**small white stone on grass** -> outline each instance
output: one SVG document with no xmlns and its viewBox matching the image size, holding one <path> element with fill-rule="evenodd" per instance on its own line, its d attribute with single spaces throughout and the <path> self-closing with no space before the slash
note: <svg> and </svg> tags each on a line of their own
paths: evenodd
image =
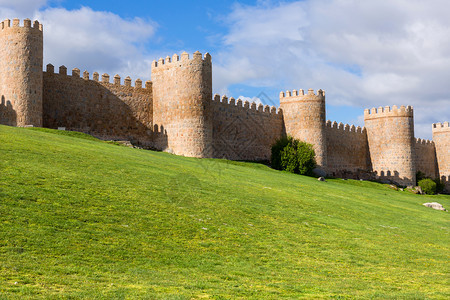
<svg viewBox="0 0 450 300">
<path fill-rule="evenodd" d="M 427 207 L 432 208 L 436 210 L 446 211 L 446 210 L 440 203 L 434 202 L 430 202 L 432 203 L 424 203 L 423 205 Z"/>
</svg>

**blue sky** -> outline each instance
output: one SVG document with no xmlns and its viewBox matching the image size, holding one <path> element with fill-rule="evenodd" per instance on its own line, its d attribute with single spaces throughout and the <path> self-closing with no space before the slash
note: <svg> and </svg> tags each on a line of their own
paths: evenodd
<svg viewBox="0 0 450 300">
<path fill-rule="evenodd" d="M 184 51 L 191 53 L 198 51 L 211 53 L 213 60 L 213 92 L 237 98 L 245 97 L 271 105 L 278 105 L 278 92 L 295 89 L 325 89 L 327 98 L 327 118 L 334 121 L 363 126 L 363 109 L 389 105 L 414 105 L 416 137 L 431 138 L 431 123 L 450 121 L 450 94 L 449 89 L 450 67 L 450 3 L 446 0 L 395 0 L 385 1 L 373 0 L 231 1 L 118 1 L 24 0 L 0 0 L 0 18 L 36 18 L 44 24 L 44 64 L 66 65 L 69 70 L 76 67 L 91 72 L 115 74 L 150 80 L 150 61 Z"/>
</svg>

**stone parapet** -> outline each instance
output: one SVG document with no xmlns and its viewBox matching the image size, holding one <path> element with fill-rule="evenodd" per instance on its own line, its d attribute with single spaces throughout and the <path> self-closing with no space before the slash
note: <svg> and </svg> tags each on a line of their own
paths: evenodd
<svg viewBox="0 0 450 300">
<path fill-rule="evenodd" d="M 54 66 L 51 64 L 47 64 L 45 73 L 49 75 L 55 75 L 64 76 L 83 79 L 84 80 L 89 80 L 101 83 L 132 88 L 143 89 L 141 88 L 148 89 L 152 88 L 152 81 L 146 81 L 144 87 L 141 85 L 143 84 L 141 79 L 136 79 L 133 87 L 131 77 L 127 76 L 124 80 L 122 85 L 121 77 L 117 73 L 113 78 L 113 83 L 110 82 L 110 75 L 106 73 L 102 74 L 101 81 L 99 79 L 99 72 L 94 72 L 91 80 L 90 78 L 90 74 L 86 69 L 83 73 L 83 76 L 81 77 L 80 69 L 76 68 L 72 69 L 72 75 L 67 75 L 67 69 L 64 65 L 59 67 L 59 73 L 54 73 Z"/>
<path fill-rule="evenodd" d="M 326 127 L 332 129 L 339 130 L 347 132 L 359 133 L 361 134 L 365 133 L 366 129 L 363 127 L 357 126 L 356 128 L 354 125 L 344 124 L 342 122 L 338 123 L 335 121 L 326 120 Z"/>
<path fill-rule="evenodd" d="M 414 112 L 413 111 L 413 107 L 411 106 L 405 106 L 403 105 L 399 108 L 395 105 L 391 107 L 388 106 L 369 109 L 365 109 L 364 112 L 364 120 L 380 118 L 393 117 L 413 117 Z"/>
<path fill-rule="evenodd" d="M 260 103 L 258 104 L 254 102 L 244 101 L 238 98 L 237 100 L 231 96 L 230 98 L 225 95 L 221 96 L 217 94 L 215 94 L 212 100 L 214 105 L 221 105 L 225 106 L 226 105 L 236 107 L 243 110 L 253 111 L 270 115 L 275 116 L 282 119 L 282 112 L 281 108 L 277 108 L 274 106 L 264 105 Z"/>
<path fill-rule="evenodd" d="M 174 54 L 172 57 L 168 56 L 164 59 L 165 58 L 160 58 L 157 62 L 155 59 L 152 63 L 152 70 L 155 70 L 157 68 L 170 68 L 174 66 L 175 64 L 175 66 L 181 62 L 188 62 L 189 60 L 202 61 L 206 63 L 211 63 L 211 56 L 208 52 L 207 54 L 206 52 L 204 56 L 198 51 L 196 51 L 193 55 L 192 59 L 187 52 L 183 52 L 180 57 L 178 54 Z"/>
<path fill-rule="evenodd" d="M 438 132 L 446 132 L 450 131 L 450 129 L 449 122 L 445 122 L 441 123 L 436 123 L 432 124 L 432 131 L 433 133 Z"/>
<path fill-rule="evenodd" d="M 299 89 L 298 91 L 296 90 L 288 91 L 284 92 L 280 92 L 280 97 L 279 95 L 280 102 L 287 103 L 291 101 L 299 101 L 312 100 L 316 100 L 314 101 L 320 100 L 324 101 L 325 99 L 325 91 L 319 89 L 316 94 L 313 89 L 309 89 L 305 95 L 305 93 L 303 89 Z"/>
<path fill-rule="evenodd" d="M 30 19 L 25 19 L 23 22 L 23 26 L 20 26 L 20 19 L 17 19 L 17 18 L 12 20 L 12 24 L 11 25 L 11 20 L 7 19 L 6 19 L 0 23 L 0 34 L 2 33 L 1 32 L 13 29 L 20 28 L 28 28 L 37 31 L 43 32 L 43 25 L 41 24 L 36 20 L 32 23 Z"/>
</svg>

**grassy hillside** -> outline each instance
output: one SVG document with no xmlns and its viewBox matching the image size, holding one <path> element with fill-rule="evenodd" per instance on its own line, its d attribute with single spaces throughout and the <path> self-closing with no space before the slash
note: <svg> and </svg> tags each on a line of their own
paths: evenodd
<svg viewBox="0 0 450 300">
<path fill-rule="evenodd" d="M 450 208 L 450 196 L 421 196 L 391 190 L 381 184 L 339 179 L 320 182 L 315 179 L 272 170 L 262 165 L 209 159 L 195 159 L 107 144 L 82 134 L 44 130 L 23 129 L 0 126 L 0 298 L 66 298 L 173 299 L 209 298 L 219 299 L 243 298 L 387 298 L 442 299 L 450 297 L 449 276 L 449 214 L 422 206 L 423 202 L 437 201 Z"/>
</svg>

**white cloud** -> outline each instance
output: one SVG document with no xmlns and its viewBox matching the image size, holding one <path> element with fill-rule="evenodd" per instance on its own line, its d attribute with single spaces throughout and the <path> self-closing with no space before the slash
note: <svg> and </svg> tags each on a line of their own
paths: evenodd
<svg viewBox="0 0 450 300">
<path fill-rule="evenodd" d="M 350 0 L 309 0 L 287 3 L 271 4 L 267 1 L 255 6 L 235 6 L 233 11 L 227 18 L 228 33 L 223 38 L 224 49 L 215 56 L 214 84 L 218 90 L 236 83 L 245 83 L 251 86 L 277 87 L 281 90 L 303 88 L 326 89 L 327 101 L 333 105 L 350 105 L 365 108 L 389 105 L 413 105 L 415 109 L 416 135 L 431 137 L 431 123 L 450 119 L 450 94 L 448 90 L 448 79 L 450 75 L 450 23 L 447 13 L 450 9 L 450 3 L 445 0 L 422 1 L 416 0 L 368 1 Z"/>
<path fill-rule="evenodd" d="M 19 18 L 28 18 L 33 15 L 35 11 L 44 6 L 48 1 L 46 0 L 0 0 L 0 16 L 2 20 L 8 18 L 8 19 Z"/>
<path fill-rule="evenodd" d="M 225 20 L 228 31 L 219 44 L 220 51 L 214 55 L 213 73 L 215 90 L 225 94 L 231 84 L 244 84 L 255 87 L 266 87 L 284 90 L 318 88 L 326 90 L 328 103 L 334 105 L 350 105 L 363 108 L 391 105 L 413 105 L 415 109 L 416 136 L 431 138 L 430 123 L 450 120 L 450 94 L 447 89 L 450 72 L 450 20 L 448 14 L 450 3 L 446 0 L 394 0 L 388 1 L 366 0 L 310 0 L 291 2 L 277 2 L 265 0 L 254 6 L 235 5 L 232 12 Z M 75 67 L 92 72 L 115 74 L 146 80 L 150 78 L 150 58 L 164 56 L 168 53 L 149 53 L 145 46 L 154 36 L 157 25 L 152 21 L 138 18 L 124 19 L 113 13 L 93 10 L 86 7 L 76 10 L 47 7 L 47 0 L 0 0 L 0 18 L 34 18 L 44 23 L 44 64 L 65 65 L 70 69 Z M 349 122 L 345 117 L 339 121 Z"/>
<path fill-rule="evenodd" d="M 90 67 L 89 72 L 107 72 L 113 76 L 116 72 L 123 77 L 130 75 L 135 78 L 141 76 L 143 80 L 150 79 L 150 61 L 145 59 L 144 44 L 155 34 L 156 24 L 151 21 L 138 18 L 126 20 L 115 14 L 107 12 L 94 11 L 86 6 L 76 10 L 68 10 L 61 8 L 51 8 L 38 12 L 35 17 L 44 24 L 44 64 L 51 63 L 57 67 L 64 64 L 69 68 L 79 68 L 83 70 Z"/>
<path fill-rule="evenodd" d="M 77 67 L 83 71 L 87 69 L 91 74 L 95 71 L 102 73 L 108 73 L 112 76 L 118 74 L 123 77 L 130 76 L 135 79 L 149 80 L 151 62 L 147 57 L 154 57 L 148 54 L 145 45 L 154 35 L 158 24 L 152 21 L 139 18 L 129 19 L 124 19 L 114 13 L 103 11 L 95 11 L 85 6 L 76 10 L 70 10 L 59 8 L 46 7 L 47 0 L 0 0 L 0 15 L 2 19 L 24 18 L 37 19 L 44 25 L 44 64 L 52 63 L 57 71 L 59 65 L 64 65 L 70 70 Z"/>
</svg>

